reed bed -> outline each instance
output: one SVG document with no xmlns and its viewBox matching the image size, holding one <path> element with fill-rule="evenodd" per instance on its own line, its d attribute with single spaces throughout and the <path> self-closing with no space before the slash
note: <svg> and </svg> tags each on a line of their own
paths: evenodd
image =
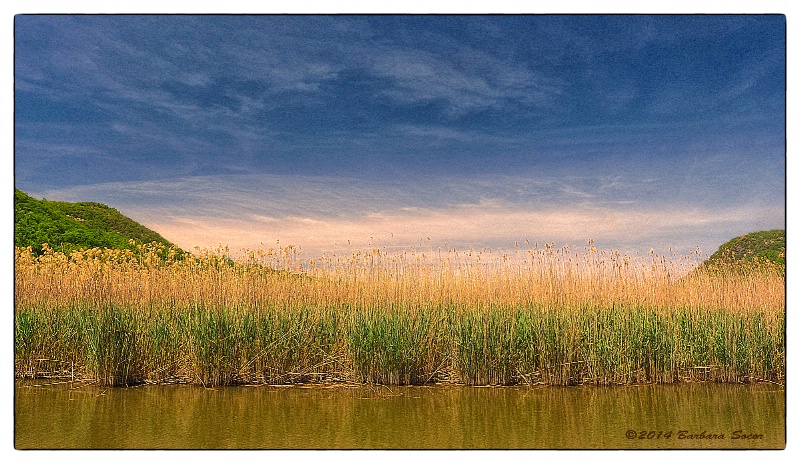
<svg viewBox="0 0 800 464">
<path fill-rule="evenodd" d="M 244 252 L 235 260 L 226 249 L 198 250 L 191 257 L 179 256 L 154 244 L 132 251 L 91 249 L 65 255 L 48 249 L 38 257 L 29 249 L 15 249 L 15 358 L 18 377 L 66 377 L 113 385 L 183 382 L 212 386 L 238 384 L 281 384 L 334 381 L 399 385 L 450 382 L 477 385 L 544 384 L 553 385 L 659 383 L 702 380 L 725 382 L 783 382 L 785 375 L 785 278 L 782 271 L 765 262 L 732 269 L 700 269 L 697 256 L 624 255 L 587 246 L 518 248 L 507 252 L 487 250 L 406 250 L 390 253 L 380 249 L 301 260 L 295 247 Z"/>
</svg>

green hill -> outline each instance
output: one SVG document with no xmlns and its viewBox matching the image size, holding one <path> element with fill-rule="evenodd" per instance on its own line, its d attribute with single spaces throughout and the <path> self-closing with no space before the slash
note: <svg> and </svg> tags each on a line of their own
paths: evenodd
<svg viewBox="0 0 800 464">
<path fill-rule="evenodd" d="M 15 247 L 32 247 L 34 252 L 39 255 L 42 251 L 42 243 L 48 243 L 53 250 L 68 253 L 79 248 L 115 248 L 136 250 L 136 245 L 129 242 L 133 239 L 137 244 L 157 242 L 169 247 L 174 245 L 155 232 L 125 216 L 115 209 L 99 203 L 89 202 L 76 203 L 42 200 L 38 200 L 15 188 L 14 198 L 15 214 Z"/>
<path fill-rule="evenodd" d="M 736 266 L 761 262 L 774 263 L 780 270 L 785 271 L 786 244 L 786 237 L 785 230 L 772 230 L 751 233 L 737 237 L 725 243 L 702 264 L 708 269 Z"/>
</svg>

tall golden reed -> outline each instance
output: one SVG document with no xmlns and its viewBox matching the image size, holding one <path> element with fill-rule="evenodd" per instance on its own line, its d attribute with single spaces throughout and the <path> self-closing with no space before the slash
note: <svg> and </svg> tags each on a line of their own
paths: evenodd
<svg viewBox="0 0 800 464">
<path fill-rule="evenodd" d="M 331 379 L 385 383 L 420 383 L 448 380 L 470 383 L 621 383 L 676 380 L 691 378 L 731 381 L 784 378 L 785 277 L 768 263 L 722 270 L 696 269 L 697 257 L 633 256 L 572 246 L 498 250 L 407 250 L 391 253 L 378 249 L 302 260 L 295 247 L 244 252 L 234 260 L 227 249 L 201 250 L 186 258 L 155 244 L 140 246 L 138 252 L 103 249 L 78 250 L 67 256 L 47 248 L 41 256 L 34 256 L 30 249 L 15 249 L 16 357 L 20 374 L 59 370 L 63 376 L 65 359 L 53 359 L 46 347 L 58 345 L 74 371 L 76 363 L 84 376 L 109 384 L 176 379 L 201 383 L 283 382 Z M 35 360 L 50 359 L 63 367 L 38 368 Z M 114 344 L 134 344 L 141 355 Z M 100 337 L 109 329 L 117 339 Z"/>
</svg>

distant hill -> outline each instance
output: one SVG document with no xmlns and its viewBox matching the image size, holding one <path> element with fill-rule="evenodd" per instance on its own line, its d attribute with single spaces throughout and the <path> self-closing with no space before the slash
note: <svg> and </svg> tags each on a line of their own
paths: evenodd
<svg viewBox="0 0 800 464">
<path fill-rule="evenodd" d="M 737 237 L 725 243 L 702 264 L 708 269 L 734 266 L 761 261 L 771 262 L 778 266 L 781 270 L 785 270 L 786 246 L 786 237 L 785 230 L 771 230 L 751 233 Z"/>
<path fill-rule="evenodd" d="M 91 202 L 82 202 L 76 203 L 42 200 L 38 200 L 15 188 L 14 196 L 15 214 L 15 246 L 22 247 L 31 246 L 36 254 L 42 253 L 42 244 L 46 243 L 56 251 L 68 253 L 76 249 L 101 248 L 136 249 L 136 245 L 131 245 L 129 241 L 134 240 L 137 244 L 157 242 L 169 247 L 174 245 L 155 232 L 125 216 L 115 209 L 99 203 Z"/>
</svg>

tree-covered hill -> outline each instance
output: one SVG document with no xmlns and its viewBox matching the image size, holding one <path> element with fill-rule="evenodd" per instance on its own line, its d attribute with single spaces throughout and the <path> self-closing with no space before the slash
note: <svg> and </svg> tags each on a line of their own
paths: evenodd
<svg viewBox="0 0 800 464">
<path fill-rule="evenodd" d="M 42 253 L 42 244 L 47 243 L 53 250 L 68 253 L 79 248 L 115 248 L 136 250 L 136 244 L 158 242 L 168 247 L 175 246 L 155 232 L 125 216 L 115 209 L 99 203 L 91 202 L 82 202 L 76 203 L 42 200 L 38 200 L 15 188 L 15 247 L 33 247 L 34 254 Z M 131 245 L 130 239 L 136 243 Z"/>
<path fill-rule="evenodd" d="M 735 238 L 725 243 L 702 264 L 708 269 L 723 268 L 734 266 L 739 266 L 743 264 L 772 263 L 780 269 L 785 271 L 786 245 L 786 237 L 785 230 L 771 230 L 750 233 Z"/>
</svg>

